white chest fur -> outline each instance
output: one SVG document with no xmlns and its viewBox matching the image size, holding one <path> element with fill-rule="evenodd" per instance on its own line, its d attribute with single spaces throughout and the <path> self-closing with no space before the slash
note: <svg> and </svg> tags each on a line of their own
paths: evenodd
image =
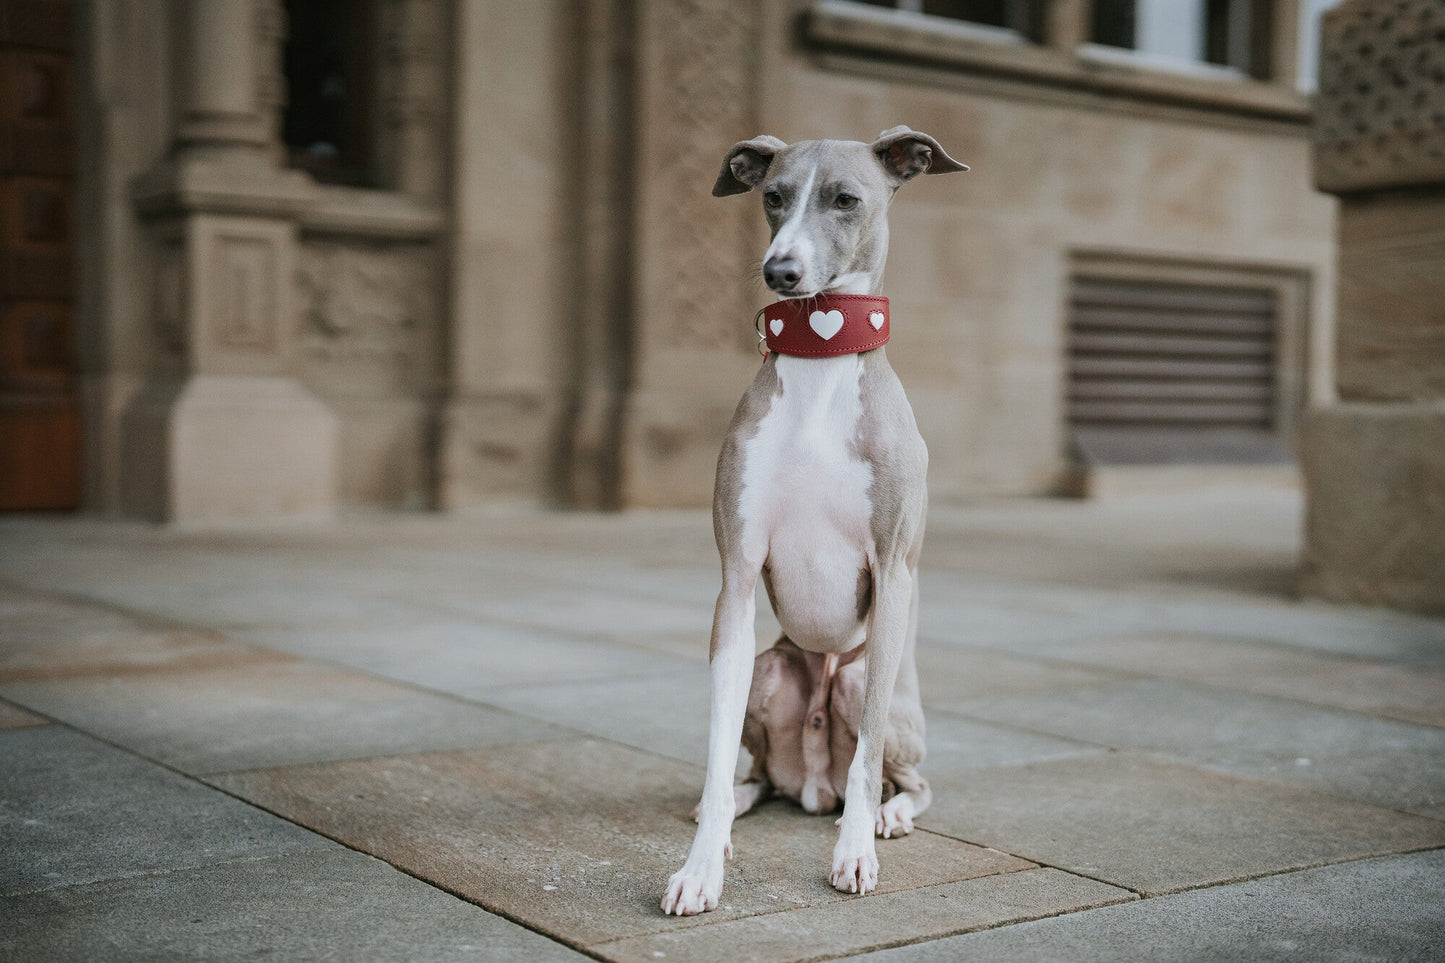
<svg viewBox="0 0 1445 963">
<path fill-rule="evenodd" d="M 862 411 L 860 388 L 862 364 L 857 354 L 818 359 L 778 356 L 774 365 L 782 389 L 744 447 L 742 481 L 739 504 L 745 550 L 758 556 L 768 566 L 775 610 L 785 631 L 798 646 L 816 651 L 845 651 L 860 640 L 860 581 L 872 562 L 870 487 L 874 478 L 871 467 L 859 457 L 856 443 Z"/>
</svg>

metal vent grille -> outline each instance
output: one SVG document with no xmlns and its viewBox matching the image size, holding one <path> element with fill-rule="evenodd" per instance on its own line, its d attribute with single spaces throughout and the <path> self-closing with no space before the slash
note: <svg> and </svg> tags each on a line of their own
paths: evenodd
<svg viewBox="0 0 1445 963">
<path fill-rule="evenodd" d="M 1072 280 L 1069 314 L 1067 414 L 1077 444 L 1106 461 L 1164 461 L 1255 460 L 1253 440 L 1272 439 L 1277 414 L 1276 365 L 1277 293 L 1271 289 L 1165 283 L 1079 277 Z"/>
</svg>

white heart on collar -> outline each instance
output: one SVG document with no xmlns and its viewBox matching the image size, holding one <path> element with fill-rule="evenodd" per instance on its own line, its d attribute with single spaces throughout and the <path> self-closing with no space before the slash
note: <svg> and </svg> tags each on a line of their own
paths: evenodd
<svg viewBox="0 0 1445 963">
<path fill-rule="evenodd" d="M 870 325 L 876 330 L 880 330 L 885 321 L 885 315 L 880 312 L 872 312 L 869 317 Z"/>
<path fill-rule="evenodd" d="M 825 313 L 821 311 L 812 311 L 809 320 L 810 327 L 824 340 L 830 339 L 840 331 L 845 321 L 844 314 L 836 308 Z"/>
<path fill-rule="evenodd" d="M 775 336 L 779 335 L 785 325 L 782 319 L 771 319 L 769 324 L 772 334 Z"/>
</svg>

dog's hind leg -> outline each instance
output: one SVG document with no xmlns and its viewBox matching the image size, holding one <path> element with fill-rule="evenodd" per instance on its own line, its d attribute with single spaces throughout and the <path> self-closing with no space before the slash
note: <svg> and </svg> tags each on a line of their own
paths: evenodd
<svg viewBox="0 0 1445 963">
<path fill-rule="evenodd" d="M 735 816 L 743 815 L 772 794 L 773 786 L 768 774 L 770 745 L 769 734 L 769 710 L 774 702 L 779 688 L 784 685 L 793 673 L 790 669 L 791 657 L 784 646 L 785 638 L 756 657 L 742 735 L 742 746 L 750 755 L 751 762 L 748 779 L 734 787 L 736 810 Z"/>
<path fill-rule="evenodd" d="M 925 751 L 925 729 L 914 656 L 916 615 L 910 617 L 908 640 L 901 659 L 885 728 L 882 771 L 883 793 L 874 818 L 875 835 L 884 839 L 907 835 L 913 828 L 912 820 L 926 810 L 931 802 L 931 788 L 917 770 Z M 845 785 L 847 760 L 854 754 L 863 704 L 867 660 L 860 659 L 840 669 L 832 686 L 834 782 L 840 789 Z M 916 613 L 916 591 L 912 606 Z"/>
<path fill-rule="evenodd" d="M 880 804 L 875 814 L 875 835 L 881 838 L 893 838 L 906 835 L 914 829 L 913 820 L 931 805 L 931 790 L 926 780 L 912 766 L 905 769 L 891 769 L 885 760 L 885 783 L 892 783 L 896 791 L 892 796 Z"/>
<path fill-rule="evenodd" d="M 916 698 L 909 698 L 901 670 L 900 678 L 885 733 L 882 800 L 875 813 L 875 835 L 882 838 L 893 838 L 907 834 L 913 830 L 912 820 L 926 810 L 931 802 L 931 789 L 917 768 L 924 755 L 924 727 L 921 707 Z M 846 778 L 846 763 L 855 749 L 863 697 L 865 663 L 861 659 L 840 671 L 833 687 L 832 711 L 834 732 L 833 752 L 835 785 L 843 786 Z"/>
</svg>

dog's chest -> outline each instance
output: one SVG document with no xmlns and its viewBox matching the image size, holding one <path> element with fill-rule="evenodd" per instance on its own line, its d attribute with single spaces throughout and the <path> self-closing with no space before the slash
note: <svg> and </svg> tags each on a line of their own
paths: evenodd
<svg viewBox="0 0 1445 963">
<path fill-rule="evenodd" d="M 739 510 L 750 543 L 763 542 L 768 557 L 804 555 L 811 565 L 827 565 L 830 556 L 836 558 L 841 574 L 856 581 L 859 550 L 866 552 L 870 542 L 872 468 L 859 456 L 858 441 L 863 408 L 860 390 L 862 363 L 857 355 L 819 359 L 778 356 L 774 363 L 780 389 L 744 447 Z"/>
</svg>

